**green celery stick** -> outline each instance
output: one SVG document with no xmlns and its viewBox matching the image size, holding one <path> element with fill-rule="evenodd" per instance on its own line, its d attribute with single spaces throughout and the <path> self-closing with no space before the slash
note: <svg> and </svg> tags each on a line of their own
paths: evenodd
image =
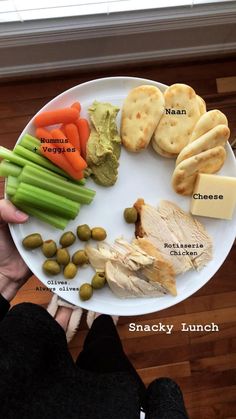
<svg viewBox="0 0 236 419">
<path fill-rule="evenodd" d="M 44 173 L 41 171 L 32 167 L 26 165 L 23 169 L 19 177 L 20 181 L 55 193 L 82 204 L 90 204 L 95 196 L 95 191 L 86 188 L 75 184 L 69 181 L 64 180 L 60 179 L 56 179 L 52 174 Z"/>
<path fill-rule="evenodd" d="M 34 137 L 29 134 L 25 134 L 21 140 L 20 139 L 19 145 L 23 147 L 31 152 L 33 151 L 35 156 L 35 154 L 36 154 L 40 156 L 41 158 L 46 159 L 47 162 L 54 166 L 53 163 L 49 162 L 49 160 L 42 156 L 41 155 L 40 149 L 41 141 L 38 139 Z M 83 185 L 85 184 L 85 179 L 77 180 L 73 179 L 73 181 L 78 184 Z M 72 179 L 68 174 L 61 169 L 60 168 L 60 173 L 64 175 L 66 177 L 70 179 Z M 22 153 L 24 152 L 21 149 L 19 153 L 19 154 L 26 158 L 26 154 L 25 157 Z M 37 160 L 37 155 L 35 159 Z"/>
<path fill-rule="evenodd" d="M 21 140 L 20 139 L 19 145 L 20 145 L 25 148 L 31 151 L 35 148 L 37 148 L 36 153 L 39 153 L 40 155 L 39 147 L 40 149 L 41 142 L 40 140 L 34 137 L 29 134 L 25 134 Z"/>
<path fill-rule="evenodd" d="M 15 177 L 10 175 L 9 177 L 8 175 L 7 183 L 8 185 L 16 188 L 17 190 L 17 186 L 18 187 L 20 183 L 19 178 Z"/>
<path fill-rule="evenodd" d="M 37 209 L 21 203 L 14 197 L 10 198 L 12 202 L 15 206 L 29 215 L 34 216 L 42 221 L 47 223 L 54 227 L 55 227 L 59 229 L 64 230 L 67 225 L 69 221 L 68 219 L 58 216 L 54 214 L 48 213 L 43 210 Z"/>
<path fill-rule="evenodd" d="M 6 191 L 6 192 L 9 197 L 13 196 L 16 192 L 16 188 L 12 186 L 8 185 L 7 184 Z"/>
<path fill-rule="evenodd" d="M 64 177 L 50 170 L 40 166 L 35 163 L 20 156 L 12 151 L 0 146 L 0 157 L 1 157 L 6 160 L 16 164 L 19 166 L 24 167 L 25 165 L 29 165 L 33 167 L 35 167 L 41 170 L 46 171 L 49 173 L 53 173 L 55 177 L 64 179 Z"/>
<path fill-rule="evenodd" d="M 32 150 L 32 151 L 29 150 L 25 148 L 20 145 L 16 145 L 13 151 L 15 153 L 28 160 L 33 162 L 38 165 L 46 168 L 52 171 L 55 171 L 59 173 L 60 174 L 64 175 L 64 173 L 63 171 L 53 164 L 47 159 L 39 155 Z"/>
<path fill-rule="evenodd" d="M 19 181 L 17 177 L 12 176 L 8 176 L 7 181 L 6 191 L 9 196 L 11 196 L 15 194 L 20 182 Z"/>
<path fill-rule="evenodd" d="M 2 160 L 0 164 L 0 176 L 5 177 L 10 176 L 8 175 L 14 176 L 16 177 L 20 175 L 22 168 L 5 160 Z"/>
<path fill-rule="evenodd" d="M 44 190 L 40 188 L 21 182 L 16 191 L 15 197 L 20 203 L 38 208 L 66 218 L 74 219 L 79 212 L 80 208 L 80 204 L 67 198 L 61 196 L 50 191 Z"/>
</svg>

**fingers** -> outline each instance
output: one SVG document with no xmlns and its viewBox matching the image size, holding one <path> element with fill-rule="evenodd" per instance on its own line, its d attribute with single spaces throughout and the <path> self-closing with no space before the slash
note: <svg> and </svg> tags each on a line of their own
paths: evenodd
<svg viewBox="0 0 236 419">
<path fill-rule="evenodd" d="M 20 211 L 9 201 L 5 199 L 1 199 L 3 200 L 0 200 L 0 223 L 4 223 L 2 222 L 9 223 L 7 222 L 16 223 L 23 223 L 28 220 L 28 215 Z"/>
</svg>

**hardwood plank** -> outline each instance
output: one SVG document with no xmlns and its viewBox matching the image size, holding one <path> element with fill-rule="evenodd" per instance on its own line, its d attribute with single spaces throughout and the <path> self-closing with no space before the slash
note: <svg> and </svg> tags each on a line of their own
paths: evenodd
<svg viewBox="0 0 236 419">
<path fill-rule="evenodd" d="M 174 363 L 152 367 L 140 369 L 137 369 L 137 371 L 141 377 L 146 386 L 149 384 L 158 377 L 184 377 L 189 376 L 191 375 L 191 371 L 189 362 L 181 362 L 179 363 Z"/>
</svg>

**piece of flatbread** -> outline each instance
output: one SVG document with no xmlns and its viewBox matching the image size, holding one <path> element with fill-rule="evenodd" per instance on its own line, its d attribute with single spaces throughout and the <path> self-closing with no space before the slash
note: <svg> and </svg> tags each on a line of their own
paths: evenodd
<svg viewBox="0 0 236 419">
<path fill-rule="evenodd" d="M 228 126 L 228 122 L 226 116 L 220 111 L 216 109 L 207 112 L 200 117 L 195 126 L 191 135 L 189 142 L 192 142 L 213 128 L 218 125 L 223 125 L 221 124 Z"/>
<path fill-rule="evenodd" d="M 218 125 L 209 131 L 201 136 L 191 143 L 188 144 L 180 153 L 177 158 L 176 162 L 176 166 L 182 161 L 186 159 L 196 155 L 202 152 L 213 148 L 217 146 L 224 146 L 229 138 L 230 134 L 229 128 L 225 125 Z"/>
<path fill-rule="evenodd" d="M 200 115 L 204 115 L 202 114 L 206 113 L 206 104 L 203 98 L 198 95 L 197 94 L 197 98 L 199 106 Z"/>
<path fill-rule="evenodd" d="M 122 142 L 126 149 L 133 152 L 138 152 L 144 149 L 148 146 L 154 131 L 164 112 L 164 97 L 162 92 L 157 87 L 150 85 L 141 85 L 131 90 L 124 102 L 121 119 L 121 134 Z"/>
<path fill-rule="evenodd" d="M 190 86 L 183 84 L 174 84 L 167 88 L 164 93 L 165 103 L 165 112 L 160 121 L 154 133 L 153 142 L 157 144 L 162 150 L 172 154 L 178 154 L 189 142 L 192 131 L 197 122 L 200 117 L 199 101 L 195 92 Z"/>
<path fill-rule="evenodd" d="M 226 158 L 226 152 L 224 147 L 218 146 L 182 161 L 175 169 L 172 178 L 172 186 L 176 192 L 182 195 L 191 195 L 193 191 L 198 173 L 206 173 L 210 174 L 215 173 L 220 170 L 224 163 Z"/>
<path fill-rule="evenodd" d="M 162 156 L 167 158 L 171 158 L 175 159 L 178 155 L 179 154 L 175 154 L 169 153 L 161 149 L 158 145 L 154 140 L 153 138 L 151 142 L 153 148 L 156 153 Z"/>
</svg>

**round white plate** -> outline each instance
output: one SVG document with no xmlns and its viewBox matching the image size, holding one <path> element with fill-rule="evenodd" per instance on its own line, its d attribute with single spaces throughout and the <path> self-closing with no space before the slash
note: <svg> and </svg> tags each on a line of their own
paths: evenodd
<svg viewBox="0 0 236 419">
<path fill-rule="evenodd" d="M 62 274 L 56 277 L 47 277 L 42 270 L 42 265 L 44 258 L 40 250 L 27 251 L 21 246 L 22 238 L 29 234 L 36 232 L 41 233 L 44 240 L 51 239 L 58 241 L 63 231 L 58 230 L 43 223 L 32 217 L 25 225 L 10 225 L 10 230 L 15 243 L 21 255 L 34 274 L 49 288 L 66 300 L 87 309 L 107 314 L 126 315 L 138 315 L 157 311 L 176 304 L 190 296 L 203 286 L 215 273 L 223 263 L 229 252 L 235 238 L 236 226 L 236 215 L 233 220 L 227 221 L 200 217 L 199 220 L 204 224 L 214 243 L 214 254 L 213 259 L 201 272 L 191 271 L 177 277 L 177 283 L 178 297 L 168 295 L 158 298 L 141 298 L 119 299 L 106 287 L 95 292 L 92 298 L 86 302 L 81 301 L 76 290 L 83 282 L 90 282 L 94 271 L 90 268 L 81 268 L 76 278 L 70 281 L 66 281 Z M 85 223 L 91 226 L 101 226 L 105 228 L 108 234 L 108 242 L 112 243 L 115 238 L 122 236 L 128 240 L 132 239 L 134 234 L 134 226 L 126 224 L 123 218 L 123 209 L 130 206 L 141 196 L 149 204 L 157 206 L 160 200 L 165 199 L 172 201 L 188 212 L 190 204 L 190 198 L 177 195 L 171 188 L 171 177 L 175 164 L 174 160 L 167 159 L 159 156 L 150 148 L 139 154 L 128 153 L 123 147 L 121 155 L 118 182 L 112 187 L 108 188 L 100 187 L 90 180 L 86 184 L 97 191 L 93 204 L 87 206 L 83 206 L 76 220 L 70 222 L 66 230 L 76 231 L 77 226 Z M 152 84 L 164 91 L 167 86 L 150 80 L 128 77 L 114 77 L 99 79 L 82 84 L 68 90 L 58 96 L 46 105 L 42 110 L 48 110 L 68 106 L 78 99 L 82 106 L 82 116 L 87 117 L 87 109 L 94 100 L 113 103 L 121 108 L 123 101 L 131 89 L 141 84 Z M 236 176 L 236 165 L 234 156 L 229 145 L 227 145 L 227 160 L 220 174 L 231 176 Z M 26 133 L 34 134 L 34 128 L 31 120 L 22 133 L 18 140 Z M 84 246 L 78 239 L 70 249 L 71 254 L 76 250 Z M 120 115 L 117 120 L 120 125 Z M 95 242 L 91 241 L 92 245 L 96 246 Z"/>
</svg>

